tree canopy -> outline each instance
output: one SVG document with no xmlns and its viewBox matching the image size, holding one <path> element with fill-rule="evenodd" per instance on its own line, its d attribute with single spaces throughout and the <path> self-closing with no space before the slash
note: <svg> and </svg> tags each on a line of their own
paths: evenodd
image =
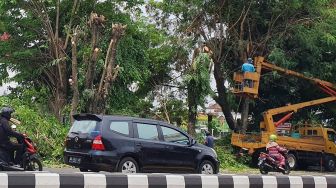
<svg viewBox="0 0 336 188">
<path fill-rule="evenodd" d="M 116 114 L 129 114 L 144 117 L 156 117 L 169 121 L 182 122 L 180 115 L 186 121 L 187 106 L 192 104 L 192 111 L 189 107 L 189 117 L 194 116 L 200 106 L 204 105 L 204 99 L 208 96 L 212 97 L 221 107 L 229 127 L 233 130 L 240 126 L 232 116 L 232 111 L 238 108 L 242 111 L 239 98 L 234 98 L 231 92 L 233 72 L 237 71 L 247 58 L 262 55 L 274 64 L 331 82 L 336 83 L 336 2 L 331 0 L 255 1 L 228 1 L 224 0 L 214 1 L 195 0 L 187 1 L 174 0 L 150 1 L 139 1 L 107 0 L 103 1 L 87 0 L 80 1 L 76 0 L 9 0 L 0 2 L 0 77 L 2 81 L 14 80 L 20 85 L 12 91 L 11 97 L 29 101 L 33 98 L 40 108 L 54 114 L 59 120 L 71 113 L 86 112 Z M 317 87 L 305 81 L 271 72 L 262 75 L 259 99 L 245 105 L 249 107 L 249 113 L 257 126 L 263 111 L 289 103 L 295 103 L 320 98 L 325 96 Z M 330 104 L 301 111 L 299 117 L 309 117 L 313 114 L 324 112 L 316 119 L 333 124 L 336 111 L 334 105 Z M 164 91 L 169 93 L 165 99 L 159 96 L 157 91 L 168 86 L 178 90 L 169 89 Z M 194 56 L 195 49 L 206 47 L 211 53 Z M 210 81 L 210 74 L 214 74 L 216 90 L 211 92 Z M 17 74 L 12 78 L 8 78 L 8 69 Z"/>
</svg>

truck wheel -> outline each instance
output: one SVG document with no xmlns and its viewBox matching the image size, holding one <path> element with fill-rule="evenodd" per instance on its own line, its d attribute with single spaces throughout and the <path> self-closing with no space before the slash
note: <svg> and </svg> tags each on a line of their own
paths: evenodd
<svg viewBox="0 0 336 188">
<path fill-rule="evenodd" d="M 291 170 L 296 169 L 297 165 L 297 159 L 295 155 L 291 153 L 289 155 L 288 153 L 287 159 L 289 166 Z"/>
<path fill-rule="evenodd" d="M 263 149 L 259 149 L 254 152 L 252 156 L 252 161 L 251 159 L 250 167 L 255 168 L 259 167 L 258 166 L 257 163 L 258 165 L 260 153 L 262 152 L 266 153 L 266 149 L 264 147 Z"/>
<path fill-rule="evenodd" d="M 326 156 L 325 161 L 325 168 L 330 172 L 331 172 L 335 171 L 336 165 L 335 158 L 331 156 Z"/>
<path fill-rule="evenodd" d="M 251 163 L 250 162 L 250 167 L 255 168 L 259 166 L 257 165 L 259 161 L 259 159 L 258 159 L 260 154 L 261 153 L 257 151 L 253 153 Z"/>
</svg>

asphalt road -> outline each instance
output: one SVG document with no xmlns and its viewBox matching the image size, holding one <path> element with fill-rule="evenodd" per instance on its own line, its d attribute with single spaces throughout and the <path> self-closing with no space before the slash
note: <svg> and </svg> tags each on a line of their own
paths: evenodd
<svg viewBox="0 0 336 188">
<path fill-rule="evenodd" d="M 326 171 L 321 172 L 319 168 L 315 167 L 311 167 L 306 171 L 291 171 L 290 175 L 295 176 L 308 175 L 317 176 L 332 175 L 336 175 L 336 172 L 324 172 Z M 44 168 L 45 173 L 46 172 L 61 173 L 80 173 L 79 169 L 71 168 Z M 248 175 L 253 174 L 260 175 L 260 173 L 258 169 L 249 169 L 249 170 L 241 172 L 236 172 L 224 170 L 222 170 L 220 174 L 228 174 L 233 175 L 231 174 Z M 281 173 L 275 172 L 270 172 L 269 175 L 282 175 Z M 109 172 L 101 172 L 99 173 L 109 174 Z"/>
</svg>

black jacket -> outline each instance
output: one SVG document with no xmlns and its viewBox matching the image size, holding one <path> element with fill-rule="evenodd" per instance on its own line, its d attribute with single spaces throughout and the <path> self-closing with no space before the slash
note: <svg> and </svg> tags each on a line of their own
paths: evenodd
<svg viewBox="0 0 336 188">
<path fill-rule="evenodd" d="M 17 132 L 13 131 L 10 125 L 9 126 L 9 122 L 6 118 L 2 117 L 1 116 L 0 123 L 0 144 L 1 146 L 5 146 L 11 143 L 10 141 L 10 137 L 14 137 L 18 139 L 18 140 L 23 139 L 23 135 Z"/>
</svg>

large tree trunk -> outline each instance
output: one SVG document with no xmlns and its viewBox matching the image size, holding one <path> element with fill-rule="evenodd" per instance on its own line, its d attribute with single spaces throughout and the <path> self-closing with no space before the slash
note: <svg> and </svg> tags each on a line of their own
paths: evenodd
<svg viewBox="0 0 336 188">
<path fill-rule="evenodd" d="M 190 135 L 195 136 L 196 134 L 195 128 L 196 123 L 197 111 L 197 104 L 195 100 L 195 95 L 196 95 L 191 88 L 195 87 L 192 81 L 188 85 L 188 98 L 187 96 L 188 102 L 188 126 L 187 130 Z"/>
<path fill-rule="evenodd" d="M 87 63 L 87 69 L 85 79 L 86 77 L 85 84 L 85 88 L 90 89 L 92 89 L 93 85 L 93 80 L 95 76 L 95 69 L 99 54 L 100 51 L 98 47 L 99 37 L 100 31 L 103 26 L 105 22 L 105 17 L 102 15 L 99 16 L 95 13 L 91 13 L 89 23 L 88 21 L 89 28 L 91 28 L 92 39 L 91 40 L 91 54 Z"/>
<path fill-rule="evenodd" d="M 243 100 L 242 111 L 241 117 L 242 121 L 242 130 L 240 130 L 244 133 L 246 133 L 247 128 L 248 124 L 249 107 L 249 102 L 250 102 L 248 98 L 246 98 Z"/>
<path fill-rule="evenodd" d="M 38 1 L 34 0 L 29 2 L 35 15 L 41 19 L 43 25 L 42 26 L 45 30 L 47 34 L 47 39 L 49 42 L 49 51 L 52 57 L 51 61 L 52 60 L 56 62 L 55 68 L 53 72 L 54 76 L 53 75 L 52 79 L 48 81 L 53 84 L 50 89 L 53 95 L 51 101 L 52 110 L 58 119 L 61 120 L 63 119 L 62 111 L 66 103 L 67 91 L 67 80 L 65 59 L 66 55 L 64 53 L 65 50 L 62 45 L 66 48 L 63 41 L 59 37 L 59 27 L 60 5 L 60 0 L 56 0 L 56 11 L 55 30 L 53 30 L 52 23 L 49 16 L 47 12 L 48 12 L 43 1 Z"/>
<path fill-rule="evenodd" d="M 224 75 L 224 71 L 220 62 L 214 62 L 214 76 L 216 81 L 216 85 L 218 93 L 218 96 L 214 96 L 214 100 L 221 106 L 222 110 L 227 122 L 229 127 L 231 130 L 235 130 L 236 128 L 236 123 L 231 112 L 231 108 L 227 100 L 227 89 L 226 89 L 224 84 L 225 82 Z"/>
<path fill-rule="evenodd" d="M 63 119 L 62 111 L 64 106 L 65 106 L 66 102 L 66 92 L 64 92 L 62 88 L 58 86 L 56 86 L 55 90 L 52 97 L 51 104 L 52 110 L 54 114 L 57 118 L 60 121 L 64 120 Z M 57 83 L 59 83 L 58 81 Z"/>
<path fill-rule="evenodd" d="M 111 86 L 117 77 L 117 76 L 119 72 L 119 66 L 115 64 L 116 52 L 118 43 L 123 35 L 124 35 L 126 29 L 126 25 L 118 24 L 113 24 L 112 27 L 112 36 L 106 56 L 105 60 L 105 64 L 103 72 L 99 85 L 98 90 L 95 94 L 95 97 L 93 101 L 90 106 L 93 113 L 95 113 L 104 114 L 106 110 L 106 106 L 108 101 L 107 98 L 109 94 Z"/>
<path fill-rule="evenodd" d="M 77 110 L 79 102 L 79 98 L 78 81 L 78 76 L 77 78 L 78 71 L 77 52 L 77 47 L 78 35 L 79 35 L 78 31 L 78 27 L 77 26 L 73 34 L 71 43 L 72 49 L 72 81 L 70 84 L 72 85 L 73 95 L 72 99 L 71 110 L 70 114 L 71 124 L 74 122 L 73 115 L 77 113 Z"/>
<path fill-rule="evenodd" d="M 240 23 L 240 31 L 238 44 L 239 52 L 239 57 L 241 61 L 241 62 L 245 62 L 247 59 L 247 49 L 246 40 L 244 40 L 245 26 L 245 21 L 248 14 L 251 6 L 251 1 L 247 9 L 244 14 L 244 16 Z M 248 98 L 245 98 L 243 101 L 241 116 L 242 116 L 242 123 L 241 128 L 242 126 L 242 132 L 246 132 L 248 124 L 249 106 L 249 102 L 250 102 Z"/>
</svg>

